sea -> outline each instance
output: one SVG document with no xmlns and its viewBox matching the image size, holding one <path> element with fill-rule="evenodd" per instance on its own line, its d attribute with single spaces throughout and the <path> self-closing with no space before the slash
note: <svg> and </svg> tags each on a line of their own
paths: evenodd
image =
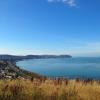
<svg viewBox="0 0 100 100">
<path fill-rule="evenodd" d="M 18 66 L 23 69 L 33 72 L 37 73 L 41 75 L 46 76 L 51 78 L 60 77 L 72 79 L 78 78 L 87 79 L 87 78 L 94 79 L 100 79 L 100 57 L 74 57 L 70 58 L 55 58 L 39 59 L 32 59 L 20 61 L 17 62 L 17 66 Z"/>
</svg>

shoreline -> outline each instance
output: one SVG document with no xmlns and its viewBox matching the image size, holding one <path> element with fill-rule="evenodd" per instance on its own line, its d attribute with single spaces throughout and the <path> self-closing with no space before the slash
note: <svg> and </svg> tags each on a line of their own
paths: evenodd
<svg viewBox="0 0 100 100">
<path fill-rule="evenodd" d="M 65 76 L 51 76 L 53 77 L 49 76 L 41 75 L 38 73 L 37 73 L 30 71 L 20 68 L 20 66 L 18 66 L 17 67 L 16 62 L 19 62 L 17 61 L 2 61 L 5 63 L 6 62 L 6 64 L 8 67 L 9 65 L 8 70 L 12 70 L 12 73 L 10 72 L 4 74 L 8 74 L 6 78 L 5 79 L 8 77 L 8 80 L 10 76 L 11 79 L 17 79 L 15 78 L 21 77 L 27 79 L 37 78 L 38 79 L 45 78 L 54 80 L 56 79 L 60 79 L 64 80 L 62 79 L 69 80 L 78 80 L 76 79 L 81 80 L 83 81 L 84 80 L 88 80 L 99 81 L 100 79 L 98 78 L 99 79 L 94 78 L 90 78 L 86 77 L 83 78 L 78 76 L 74 78 L 72 78 Z M 7 71 L 7 69 L 6 67 L 5 70 L 4 69 L 3 74 L 6 69 Z M 2 76 L 1 79 L 3 78 Z"/>
<path fill-rule="evenodd" d="M 16 65 L 16 61 L 0 61 L 0 79 L 15 79 L 20 78 L 31 79 L 32 77 L 35 78 L 33 77 L 37 78 L 44 77 L 44 76 L 38 74 L 30 71 L 25 70 Z"/>
<path fill-rule="evenodd" d="M 89 77 L 88 75 L 86 76 L 86 75 L 69 75 L 68 77 L 67 75 L 62 75 L 62 76 L 60 76 L 59 75 L 58 76 L 53 74 L 53 75 L 44 75 L 44 74 L 43 75 L 41 74 L 41 76 L 45 76 L 45 77 L 51 78 L 51 79 L 55 79 L 55 78 L 63 78 L 63 79 L 76 79 L 78 78 L 82 80 L 91 79 L 91 80 L 100 80 L 100 77 L 98 76 L 97 77 L 95 75 L 94 76 L 91 76 Z M 33 72 L 34 73 L 34 70 L 30 72 Z M 25 61 L 27 61 L 26 59 Z M 27 69 L 24 69 L 27 70 Z M 36 73 L 39 74 L 39 73 Z M 31 60 L 31 59 L 30 59 Z M 20 62 L 20 61 L 19 61 Z M 22 62 L 23 62 L 23 61 Z M 30 71 L 30 70 L 29 70 Z"/>
</svg>

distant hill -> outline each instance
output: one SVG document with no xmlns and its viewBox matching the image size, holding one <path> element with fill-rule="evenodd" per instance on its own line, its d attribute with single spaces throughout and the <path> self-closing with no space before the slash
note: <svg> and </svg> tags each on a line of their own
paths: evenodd
<svg viewBox="0 0 100 100">
<path fill-rule="evenodd" d="M 0 60 L 14 60 L 14 61 L 28 59 L 40 59 L 45 58 L 43 59 L 48 58 L 71 58 L 73 56 L 67 55 L 29 55 L 23 56 L 9 55 L 0 55 Z"/>
</svg>

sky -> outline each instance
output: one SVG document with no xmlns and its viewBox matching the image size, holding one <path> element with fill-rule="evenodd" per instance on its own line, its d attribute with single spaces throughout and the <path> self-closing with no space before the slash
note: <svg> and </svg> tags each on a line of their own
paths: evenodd
<svg viewBox="0 0 100 100">
<path fill-rule="evenodd" d="M 0 54 L 24 55 L 31 54 L 69 54 L 73 56 L 100 56 L 100 0 L 0 0 Z"/>
</svg>

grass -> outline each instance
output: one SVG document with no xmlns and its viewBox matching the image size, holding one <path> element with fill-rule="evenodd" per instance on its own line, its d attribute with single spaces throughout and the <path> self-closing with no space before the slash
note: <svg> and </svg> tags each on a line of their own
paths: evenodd
<svg viewBox="0 0 100 100">
<path fill-rule="evenodd" d="M 32 80 L 27 80 L 17 79 L 15 80 L 0 80 L 0 100 L 100 100 L 100 83 L 96 81 L 91 82 L 93 83 L 88 82 L 86 83 L 82 81 L 70 80 L 60 80 L 62 81 L 54 80 L 46 79 L 48 80 L 42 80 L 42 81 L 37 79 L 30 81 Z"/>
</svg>

